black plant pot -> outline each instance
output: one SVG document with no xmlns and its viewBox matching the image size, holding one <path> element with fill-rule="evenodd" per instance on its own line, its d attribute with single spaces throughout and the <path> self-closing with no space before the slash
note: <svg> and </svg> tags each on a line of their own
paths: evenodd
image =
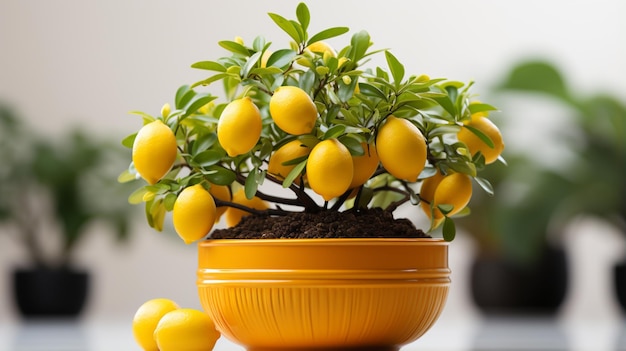
<svg viewBox="0 0 626 351">
<path fill-rule="evenodd" d="M 89 282 L 89 275 L 85 272 L 64 268 L 58 269 L 37 268 L 33 269 L 18 269 L 13 272 L 14 294 L 18 309 L 23 317 L 61 317 L 66 318 L 78 316 L 84 307 L 87 298 Z"/>
<path fill-rule="evenodd" d="M 613 273 L 614 273 L 614 277 L 615 291 L 617 299 L 621 306 L 623 311 L 626 312 L 626 260 L 615 265 Z"/>
<path fill-rule="evenodd" d="M 568 273 L 566 255 L 562 249 L 546 247 L 539 260 L 531 264 L 521 265 L 502 258 L 478 258 L 473 264 L 471 271 L 471 292 L 475 303 L 480 310 L 489 315 L 506 314 L 529 315 L 554 315 L 564 300 L 567 291 Z"/>
</svg>

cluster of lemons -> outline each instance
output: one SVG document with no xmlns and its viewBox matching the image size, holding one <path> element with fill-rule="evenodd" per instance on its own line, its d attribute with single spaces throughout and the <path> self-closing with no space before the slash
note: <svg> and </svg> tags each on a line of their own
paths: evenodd
<svg viewBox="0 0 626 351">
<path fill-rule="evenodd" d="M 163 298 L 156 298 L 146 302 L 139 307 L 134 316 L 132 323 L 132 329 L 135 340 L 144 351 L 211 351 L 220 336 L 213 322 L 207 314 L 199 310 L 179 307 L 177 303 L 169 299 Z"/>
<path fill-rule="evenodd" d="M 354 157 L 347 148 L 335 138 L 325 139 L 310 148 L 297 139 L 280 146 L 270 157 L 267 168 L 268 173 L 280 179 L 286 177 L 295 166 L 290 160 L 307 157 L 305 180 L 308 187 L 328 201 L 366 183 L 380 166 L 397 179 L 415 183 L 427 162 L 427 144 L 422 132 L 408 120 L 390 115 L 379 129 L 375 141 L 371 144 L 362 144 L 364 155 Z M 214 198 L 243 205 L 250 208 L 262 210 L 269 208 L 269 204 L 257 197 L 248 200 L 242 190 L 231 196 L 231 189 L 226 186 L 212 185 L 208 191 L 200 183 L 183 189 L 178 196 L 173 208 L 173 224 L 178 234 L 187 244 L 205 237 L 222 215 L 226 213 L 226 225 L 235 226 L 247 212 L 236 208 L 216 208 Z M 132 157 L 137 172 L 150 184 L 154 184 L 167 174 L 176 160 L 178 149 L 174 132 L 159 119 L 143 126 L 135 138 Z M 217 127 L 217 137 L 220 144 L 231 158 L 248 152 L 258 143 L 263 127 L 263 122 L 260 110 L 248 96 L 231 101 L 222 112 Z M 445 216 L 438 207 L 443 204 L 452 206 L 447 215 L 453 215 L 464 209 L 469 202 L 472 194 L 472 183 L 469 175 L 451 172 L 446 175 L 439 173 L 422 181 L 420 193 L 422 210 L 438 225 Z M 269 101 L 269 109 L 272 120 L 280 129 L 292 135 L 303 135 L 311 133 L 315 126 L 318 115 L 314 102 L 304 90 L 293 86 L 283 86 L 275 90 Z M 497 126 L 483 112 L 475 113 L 457 133 L 458 140 L 464 143 L 472 156 L 481 151 L 486 164 L 494 162 L 500 155 L 504 147 L 502 136 Z M 489 145 L 469 129 L 475 128 L 489 137 L 494 145 Z"/>
<path fill-rule="evenodd" d="M 324 209 L 335 200 L 340 205 L 353 198 L 357 206 L 374 204 L 376 195 L 394 188 L 419 207 L 431 221 L 431 229 L 439 227 L 448 217 L 462 213 L 472 197 L 473 176 L 481 187 L 489 191 L 488 181 L 477 178 L 478 169 L 499 159 L 504 147 L 502 133 L 486 114 L 494 107 L 473 100 L 462 83 L 436 84 L 445 80 L 425 76 L 404 78 L 404 68 L 390 53 L 385 52 L 391 74 L 360 70 L 360 61 L 368 56 L 369 35 L 355 34 L 350 45 L 338 53 L 324 40 L 315 41 L 307 36 L 308 10 L 302 3 L 298 8 L 298 21 L 276 21 L 294 40 L 291 48 L 272 52 L 262 38 L 257 38 L 251 48 L 245 46 L 241 38 L 219 43 L 234 54 L 216 61 L 204 61 L 204 68 L 218 73 L 195 86 L 223 80 L 228 100 L 216 107 L 211 99 L 206 105 L 180 104 L 177 97 L 177 115 L 172 119 L 169 104 L 164 105 L 159 118 L 149 117 L 134 138 L 132 149 L 132 167 L 148 184 L 156 186 L 143 194 L 148 216 L 161 218 L 171 209 L 174 228 L 186 244 L 205 238 L 222 216 L 227 226 L 233 226 L 252 212 L 270 209 L 270 204 L 258 197 L 257 187 L 267 177 L 292 189 L 298 195 L 310 190 L 325 200 Z M 217 139 L 206 151 L 220 153 L 220 159 L 213 163 L 232 171 L 232 181 L 216 182 L 208 175 L 212 170 L 191 164 L 194 157 L 194 146 L 212 138 Z M 168 206 L 148 206 L 156 193 L 168 195 Z M 337 27 L 317 33 L 329 38 L 343 33 L 348 30 Z M 408 101 L 417 103 L 409 108 L 401 108 Z M 241 171 L 240 164 L 255 164 Z M 360 199 L 364 187 L 371 192 Z M 229 92 L 228 84 L 237 86 Z M 338 133 L 329 133 L 337 126 Z M 188 173 L 179 174 L 184 167 Z"/>
</svg>

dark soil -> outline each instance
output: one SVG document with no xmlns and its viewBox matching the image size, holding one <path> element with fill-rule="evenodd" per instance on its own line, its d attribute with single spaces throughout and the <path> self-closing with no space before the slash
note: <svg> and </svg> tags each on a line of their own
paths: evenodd
<svg viewBox="0 0 626 351">
<path fill-rule="evenodd" d="M 317 213 L 307 213 L 301 212 L 293 213 L 283 216 L 247 216 L 235 227 L 215 230 L 211 235 L 210 239 L 254 239 L 265 238 L 269 239 L 276 238 L 374 238 L 378 237 L 389 238 L 426 238 L 430 237 L 421 230 L 416 228 L 409 219 L 394 219 L 392 213 L 379 209 L 369 209 L 354 213 L 350 211 L 345 212 L 325 211 Z"/>
</svg>

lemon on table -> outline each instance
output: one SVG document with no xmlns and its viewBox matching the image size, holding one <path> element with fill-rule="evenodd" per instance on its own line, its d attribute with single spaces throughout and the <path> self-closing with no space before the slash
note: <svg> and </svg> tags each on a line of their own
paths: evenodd
<svg viewBox="0 0 626 351">
<path fill-rule="evenodd" d="M 139 175 L 152 185 L 156 183 L 168 173 L 176 159 L 177 153 L 177 142 L 174 134 L 171 129 L 160 120 L 156 120 L 143 126 L 139 131 L 134 141 L 132 151 L 132 161 Z"/>
<path fill-rule="evenodd" d="M 211 351 L 220 335 L 210 317 L 205 313 L 196 309 L 186 308 L 181 308 L 170 312 L 164 315 L 160 320 L 154 332 L 154 339 L 158 347 L 159 351 Z"/>
<path fill-rule="evenodd" d="M 340 142 L 336 139 L 328 139 L 320 142 L 314 146 L 309 155 L 306 167 L 307 178 L 310 186 L 313 191 L 322 196 L 324 200 L 328 201 L 343 194 L 348 190 L 353 178 L 353 163 L 351 155 L 348 149 Z"/>
<path fill-rule="evenodd" d="M 197 184 L 186 188 L 179 194 L 174 204 L 172 220 L 175 230 L 187 245 L 201 239 L 207 235 L 216 221 L 217 213 L 215 202 L 211 194 L 200 184 Z"/>
<path fill-rule="evenodd" d="M 389 116 L 379 130 L 376 139 L 376 150 L 381 163 L 386 170 L 394 177 L 411 182 L 415 182 L 426 165 L 427 148 L 424 136 L 416 126 L 406 119 L 393 116 Z"/>
<path fill-rule="evenodd" d="M 141 305 L 135 314 L 132 323 L 132 329 L 135 340 L 144 351 L 160 351 L 154 339 L 154 332 L 161 318 L 167 313 L 180 308 L 174 301 L 164 298 L 157 298 L 148 301 Z"/>
<path fill-rule="evenodd" d="M 307 93 L 299 87 L 289 86 L 283 86 L 276 89 L 270 99 L 269 106 L 269 110 L 272 118 L 278 127 L 287 133 L 295 135 L 309 134 L 315 126 L 317 115 L 317 109 L 313 101 Z"/>
<path fill-rule="evenodd" d="M 218 140 L 220 144 L 228 154 L 229 156 L 234 157 L 249 152 L 256 144 L 260 137 L 262 129 L 262 118 L 259 110 L 250 97 L 246 97 L 231 101 L 224 109 L 218 120 L 217 131 Z"/>
</svg>

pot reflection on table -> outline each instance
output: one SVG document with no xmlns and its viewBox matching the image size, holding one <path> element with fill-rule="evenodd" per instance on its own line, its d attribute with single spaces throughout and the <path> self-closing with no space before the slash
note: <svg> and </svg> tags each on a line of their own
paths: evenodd
<svg viewBox="0 0 626 351">
<path fill-rule="evenodd" d="M 44 319 L 32 320 L 33 319 L 17 323 L 13 338 L 11 351 L 48 351 L 52 350 L 75 351 L 90 351 L 87 333 L 84 326 L 78 322 L 73 320 L 56 320 Z"/>
</svg>

